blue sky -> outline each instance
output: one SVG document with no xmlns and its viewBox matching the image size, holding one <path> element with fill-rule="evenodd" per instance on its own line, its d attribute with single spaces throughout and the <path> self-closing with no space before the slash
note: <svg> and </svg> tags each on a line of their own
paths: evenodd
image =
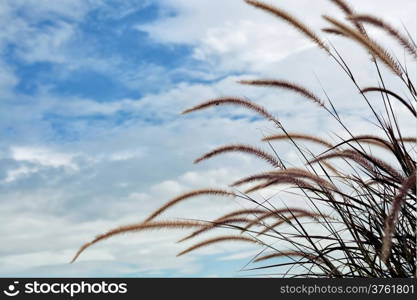
<svg viewBox="0 0 417 300">
<path fill-rule="evenodd" d="M 184 117 L 178 114 L 184 109 L 210 98 L 228 95 L 246 96 L 266 106 L 294 131 L 305 131 L 328 136 L 342 132 L 319 109 L 292 94 L 239 86 L 236 81 L 243 78 L 275 77 L 298 81 L 319 93 L 323 85 L 356 131 L 364 130 L 363 120 L 369 117 L 355 92 L 328 58 L 295 31 L 270 16 L 250 8 L 241 1 L 201 0 L 125 0 L 7 0 L 0 3 L 0 69 L 0 220 L 0 276 L 245 276 L 239 269 L 261 249 L 239 244 L 221 245 L 179 258 L 174 257 L 184 246 L 175 243 L 182 232 L 141 233 L 116 238 L 90 248 L 74 265 L 67 262 L 82 243 L 115 226 L 139 221 L 163 203 L 179 193 L 195 188 L 225 186 L 233 180 L 254 171 L 266 170 L 267 166 L 244 156 L 229 156 L 198 165 L 191 164 L 194 158 L 215 146 L 230 142 L 260 143 L 260 137 L 275 130 L 272 126 L 247 112 L 236 109 L 212 110 Z M 404 25 L 415 35 L 415 0 L 361 2 L 352 1 L 360 11 L 372 12 L 386 18 L 397 27 Z M 172 210 L 165 217 L 196 217 L 207 219 L 250 204 L 222 199 L 197 199 Z M 279 1 L 279 5 L 304 18 L 317 31 L 325 24 L 320 15 L 326 13 L 341 17 L 341 13 L 326 0 L 318 0 L 315 6 L 309 0 Z M 358 78 L 365 86 L 377 82 L 371 69 L 363 66 L 369 61 L 365 52 L 351 43 L 335 37 L 333 41 L 348 56 L 353 69 L 362 71 Z M 279 151 L 285 159 L 298 161 L 287 145 L 280 145 Z M 403 119 L 407 128 L 412 135 L 415 125 L 412 120 Z M 383 38 L 380 32 L 375 31 L 376 37 Z M 395 51 L 395 45 L 386 42 Z"/>
</svg>

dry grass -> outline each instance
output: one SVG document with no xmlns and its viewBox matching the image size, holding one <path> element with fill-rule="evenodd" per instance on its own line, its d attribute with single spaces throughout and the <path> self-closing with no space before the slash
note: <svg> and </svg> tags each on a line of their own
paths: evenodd
<svg viewBox="0 0 417 300">
<path fill-rule="evenodd" d="M 230 196 L 234 197 L 236 195 L 233 193 L 228 191 L 217 189 L 203 189 L 199 190 L 195 190 L 178 196 L 169 201 L 157 210 L 150 215 L 144 222 L 148 222 L 152 220 L 161 214 L 169 208 L 185 200 L 193 197 L 205 195 L 226 196 Z"/>
<path fill-rule="evenodd" d="M 266 86 L 278 88 L 281 88 L 297 92 L 298 93 L 311 100 L 320 106 L 324 106 L 324 102 L 318 97 L 313 93 L 307 89 L 297 84 L 290 82 L 282 80 L 270 80 L 265 79 L 261 80 L 242 80 L 238 82 L 245 85 Z"/>
<path fill-rule="evenodd" d="M 306 258 L 309 260 L 318 260 L 319 258 L 312 255 L 308 255 L 308 254 L 302 252 L 292 251 L 287 251 L 283 252 L 278 252 L 280 253 L 275 252 L 267 255 L 261 256 L 255 259 L 254 262 L 259 262 L 267 260 L 274 258 L 287 257 L 297 257 Z"/>
<path fill-rule="evenodd" d="M 328 16 L 323 16 L 323 18 L 335 26 L 337 30 L 341 31 L 344 35 L 349 37 L 357 42 L 364 47 L 371 53 L 378 58 L 394 73 L 401 77 L 403 73 L 401 68 L 399 64 L 388 51 L 381 46 L 375 41 L 372 40 L 363 34 L 361 32 L 351 28 L 348 26 L 333 18 Z"/>
<path fill-rule="evenodd" d="M 401 46 L 409 52 L 413 57 L 417 58 L 416 48 L 412 42 L 405 36 L 392 26 L 381 19 L 371 15 L 367 14 L 355 14 L 348 17 L 351 20 L 358 22 L 371 24 L 384 30 L 396 40 L 399 42 Z"/>
<path fill-rule="evenodd" d="M 354 13 L 353 9 L 346 1 L 342 0 L 331 0 L 331 2 L 340 8 L 345 14 L 348 18 L 354 24 L 358 31 L 364 35 L 367 35 L 366 32 L 361 23 L 354 19 L 350 19 L 350 18 Z M 335 32 L 331 32 L 331 30 L 327 31 L 330 33 L 337 33 Z M 345 35 L 341 32 L 340 31 L 341 35 Z"/>
<path fill-rule="evenodd" d="M 159 221 L 157 222 L 141 222 L 136 224 L 132 224 L 118 227 L 98 236 L 91 241 L 82 245 L 75 255 L 71 261 L 71 263 L 75 261 L 80 255 L 83 252 L 88 248 L 97 243 L 104 240 L 114 236 L 126 233 L 159 229 L 176 228 L 176 229 L 191 228 L 200 227 L 206 225 L 206 222 L 188 221 Z"/>
<path fill-rule="evenodd" d="M 277 134 L 269 136 L 266 137 L 261 140 L 263 141 L 284 140 L 304 140 L 320 144 L 329 148 L 333 148 L 333 145 L 327 141 L 323 139 L 316 136 L 309 135 L 300 133 L 286 133 L 284 134 Z"/>
<path fill-rule="evenodd" d="M 255 156 L 267 162 L 272 166 L 276 168 L 281 168 L 282 166 L 280 162 L 273 156 L 260 149 L 254 147 L 250 145 L 244 145 L 238 144 L 236 145 L 228 145 L 217 148 L 209 152 L 194 160 L 194 163 L 198 163 L 202 161 L 206 160 L 215 156 L 229 152 L 238 152 L 250 154 Z"/>
<path fill-rule="evenodd" d="M 389 258 L 392 247 L 393 234 L 395 230 L 395 226 L 398 220 L 398 217 L 401 209 L 404 204 L 407 194 L 410 190 L 416 186 L 416 174 L 414 173 L 403 182 L 397 194 L 392 202 L 390 213 L 386 219 L 385 226 L 383 244 L 381 253 L 382 259 L 386 264 L 388 258 Z"/>
<path fill-rule="evenodd" d="M 255 112 L 269 120 L 270 120 L 279 125 L 280 125 L 279 121 L 270 113 L 263 107 L 246 99 L 242 99 L 234 97 L 222 97 L 224 98 L 219 98 L 207 101 L 193 107 L 182 112 L 182 114 L 186 114 L 214 106 L 225 105 L 230 105 L 243 107 Z"/>
<path fill-rule="evenodd" d="M 305 277 L 413 277 L 417 276 L 416 263 L 416 151 L 416 137 L 404 135 L 404 130 L 393 107 L 404 107 L 407 115 L 402 114 L 401 118 L 416 118 L 417 93 L 406 67 L 367 34 L 362 24 L 369 24 L 379 27 L 389 36 L 396 39 L 405 50 L 415 57 L 415 44 L 386 22 L 373 16 L 358 14 L 344 0 L 330 0 L 341 9 L 354 27 L 347 25 L 332 17 L 324 17 L 332 27 L 325 27 L 324 32 L 338 35 L 350 39 L 362 47 L 375 58 L 371 62 L 380 86 L 361 88 L 354 73 L 334 46 L 331 50 L 314 31 L 284 10 L 258 1 L 245 0 L 252 6 L 268 12 L 290 24 L 327 53 L 330 59 L 337 64 L 368 107 L 373 118 L 374 131 L 354 135 L 337 110 L 330 96 L 326 92 L 326 105 L 315 93 L 300 85 L 288 81 L 269 79 L 242 81 L 243 84 L 281 88 L 295 92 L 320 105 L 336 122 L 344 132 L 344 138 L 337 135 L 332 143 L 319 136 L 290 132 L 265 108 L 249 100 L 235 97 L 226 97 L 209 100 L 184 111 L 189 113 L 216 106 L 230 105 L 247 109 L 273 122 L 275 133 L 262 139 L 272 147 L 273 153 L 268 153 L 253 145 L 235 144 L 218 147 L 196 159 L 196 163 L 223 154 L 244 153 L 268 163 L 272 169 L 236 180 L 230 184 L 234 192 L 218 189 L 202 189 L 189 192 L 176 197 L 157 209 L 143 222 L 116 228 L 98 236 L 80 247 L 73 260 L 89 247 L 103 240 L 119 234 L 156 229 L 195 229 L 178 242 L 195 240 L 208 231 L 213 233 L 217 230 L 236 231 L 239 235 L 217 235 L 210 239 L 199 241 L 177 255 L 181 255 L 222 242 L 245 242 L 260 248 L 260 253 L 250 261 L 258 264 L 275 258 L 280 262 L 250 269 L 285 269 L 284 276 Z M 197 196 L 217 196 L 236 197 L 251 204 L 249 208 L 240 208 L 209 221 L 154 221 L 167 209 L 185 200 Z M 292 197 L 305 200 L 305 207 L 294 207 L 289 199 L 284 205 L 273 196 L 267 199 L 257 200 L 254 193 L 265 189 L 276 190 Z M 286 140 L 302 161 L 302 165 L 297 167 L 285 161 L 270 142 Z M 381 111 L 366 97 L 371 92 L 377 94 L 384 105 Z M 391 80 L 398 80 L 398 76 L 404 85 L 407 95 L 390 87 Z M 320 146 L 321 152 L 317 154 L 304 145 L 300 146 L 299 141 Z M 385 74 L 379 66 L 380 61 L 392 72 Z M 250 185 L 244 192 L 238 191 L 244 185 Z M 380 152 L 385 154 L 381 157 L 376 155 Z M 269 254 L 261 255 L 267 249 Z"/>
</svg>

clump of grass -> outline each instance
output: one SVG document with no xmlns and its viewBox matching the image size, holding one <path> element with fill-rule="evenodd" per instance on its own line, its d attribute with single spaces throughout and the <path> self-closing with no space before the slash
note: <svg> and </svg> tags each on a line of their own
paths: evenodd
<svg viewBox="0 0 417 300">
<path fill-rule="evenodd" d="M 274 148 L 271 154 L 255 146 L 240 144 L 226 145 L 213 150 L 196 159 L 195 164 L 225 153 L 246 153 L 269 163 L 271 170 L 242 178 L 230 184 L 234 192 L 218 189 L 202 189 L 189 192 L 174 198 L 158 209 L 142 222 L 113 229 L 84 244 L 75 255 L 73 262 L 85 250 L 96 243 L 119 234 L 156 229 L 176 229 L 195 228 L 178 243 L 195 239 L 215 230 L 234 230 L 236 235 L 221 235 L 197 242 L 177 255 L 182 255 L 221 242 L 246 242 L 261 247 L 261 252 L 250 261 L 256 266 L 247 270 L 285 270 L 279 275 L 301 277 L 416 277 L 416 150 L 409 143 L 416 143 L 416 137 L 405 136 L 393 107 L 404 107 L 412 120 L 416 118 L 417 93 L 406 67 L 366 32 L 364 25 L 376 26 L 395 39 L 413 58 L 417 57 L 415 43 L 379 17 L 357 13 L 343 0 L 330 0 L 344 12 L 350 25 L 329 16 L 324 16 L 330 25 L 322 31 L 327 33 L 340 35 L 363 47 L 371 56 L 380 83 L 379 87 L 361 87 L 350 67 L 335 48 L 331 48 L 309 27 L 284 10 L 258 1 L 246 0 L 248 4 L 272 14 L 301 32 L 327 53 L 340 68 L 368 106 L 376 121 L 373 132 L 354 135 L 345 123 L 330 97 L 326 93 L 326 102 L 305 87 L 285 80 L 266 79 L 241 81 L 241 84 L 281 88 L 297 93 L 319 105 L 336 121 L 347 134 L 346 138 L 338 137 L 335 143 L 318 136 L 287 131 L 285 126 L 266 109 L 250 100 L 234 97 L 226 97 L 209 100 L 184 111 L 190 113 L 215 106 L 230 105 L 247 109 L 273 122 L 277 132 L 261 139 L 272 147 L 271 143 L 287 141 L 305 162 L 302 167 L 287 166 Z M 229 212 L 211 221 L 175 221 L 169 220 L 155 221 L 165 210 L 187 199 L 212 195 L 242 198 L 255 206 Z M 294 207 L 290 204 L 284 208 L 276 207 L 273 198 L 259 202 L 250 194 L 264 189 L 279 188 L 283 185 L 296 191 L 290 194 L 304 199 L 308 205 L 304 208 Z M 397 77 L 403 82 L 408 95 L 401 97 L 399 92 L 388 88 L 391 79 Z M 379 95 L 384 107 L 383 112 L 378 112 L 367 96 L 372 92 Z M 319 153 L 315 153 L 302 143 L 313 144 L 323 150 Z M 391 72 L 384 74 L 378 63 L 383 64 Z M 376 148 L 385 152 L 383 157 L 375 156 Z M 277 245 L 285 245 L 287 249 L 276 249 Z M 246 186 L 243 193 L 238 190 Z M 255 264 L 268 262 L 261 266 Z"/>
</svg>

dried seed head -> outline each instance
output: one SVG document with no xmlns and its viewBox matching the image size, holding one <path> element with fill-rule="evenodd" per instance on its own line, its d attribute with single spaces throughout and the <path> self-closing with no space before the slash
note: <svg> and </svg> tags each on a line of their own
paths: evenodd
<svg viewBox="0 0 417 300">
<path fill-rule="evenodd" d="M 262 159 L 270 164 L 276 168 L 282 168 L 281 163 L 275 158 L 269 154 L 257 148 L 253 147 L 249 145 L 235 144 L 231 144 L 233 145 L 228 145 L 217 148 L 211 151 L 196 159 L 193 163 L 198 163 L 202 161 L 210 158 L 217 155 L 230 152 L 241 152 L 251 154 L 256 156 Z"/>
<path fill-rule="evenodd" d="M 371 24 L 384 30 L 395 39 L 415 58 L 417 58 L 416 48 L 410 41 L 410 40 L 389 24 L 385 22 L 385 21 L 381 19 L 368 14 L 355 14 L 349 16 L 348 19 L 358 22 L 366 23 Z"/>
<path fill-rule="evenodd" d="M 290 82 L 282 80 L 274 80 L 264 79 L 262 80 L 243 80 L 239 81 L 239 83 L 248 85 L 252 85 L 265 86 L 281 88 L 293 91 L 300 94 L 316 103 L 317 104 L 322 107 L 324 107 L 324 102 L 312 92 L 305 88 L 297 84 Z"/>
<path fill-rule="evenodd" d="M 357 42 L 364 47 L 383 62 L 392 72 L 401 77 L 403 73 L 400 66 L 396 60 L 392 56 L 388 51 L 374 41 L 370 39 L 359 31 L 351 28 L 331 17 L 327 16 L 322 17 L 335 26 L 336 26 L 338 30 L 343 32 L 345 36 L 349 37 Z"/>
<path fill-rule="evenodd" d="M 188 221 L 159 221 L 161 222 L 156 222 L 140 223 L 122 226 L 111 230 L 103 234 L 99 235 L 91 241 L 81 246 L 71 261 L 72 264 L 80 255 L 83 252 L 88 248 L 97 243 L 113 236 L 130 232 L 134 232 L 159 229 L 176 228 L 184 229 L 182 228 L 191 228 L 200 227 L 206 225 L 206 222 Z"/>
<path fill-rule="evenodd" d="M 207 108 L 214 106 L 223 105 L 231 105 L 243 107 L 248 109 L 262 116 L 280 126 L 281 126 L 280 122 L 270 113 L 263 107 L 255 103 L 248 100 L 234 97 L 221 97 L 204 102 L 186 110 L 181 113 L 186 114 Z"/>
<path fill-rule="evenodd" d="M 199 189 L 201 190 L 196 190 L 182 194 L 169 201 L 159 208 L 148 217 L 144 222 L 148 222 L 155 218 L 174 205 L 175 205 L 184 200 L 194 197 L 204 195 L 226 196 L 235 196 L 235 194 L 231 192 L 225 190 L 217 189 Z"/>
</svg>

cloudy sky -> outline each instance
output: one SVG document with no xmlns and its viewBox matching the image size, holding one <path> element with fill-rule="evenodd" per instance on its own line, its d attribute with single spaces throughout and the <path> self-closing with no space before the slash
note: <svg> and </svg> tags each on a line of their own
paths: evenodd
<svg viewBox="0 0 417 300">
<path fill-rule="evenodd" d="M 118 237 L 96 245 L 84 253 L 75 264 L 67 264 L 81 244 L 112 227 L 141 220 L 166 201 L 180 193 L 196 188 L 225 186 L 233 180 L 251 173 L 267 170 L 268 166 L 245 155 L 223 156 L 198 165 L 192 165 L 193 159 L 219 145 L 236 142 L 251 143 L 268 150 L 260 140 L 264 135 L 277 132 L 272 125 L 241 109 L 213 109 L 187 116 L 178 114 L 184 109 L 210 98 L 229 95 L 244 96 L 268 107 L 289 130 L 316 134 L 331 139 L 344 133 L 320 108 L 291 93 L 254 87 L 242 87 L 235 81 L 246 78 L 279 78 L 301 83 L 322 96 L 324 88 L 354 131 L 375 130 L 363 102 L 349 81 L 330 58 L 293 29 L 271 16 L 247 6 L 242 0 L 58 0 L 2 0 L 0 4 L 0 143 L 0 276 L 246 276 L 238 270 L 261 249 L 239 244 L 214 246 L 180 258 L 174 256 L 185 247 L 174 242 L 185 233 L 174 231 L 140 233 Z M 370 12 L 382 17 L 398 28 L 406 27 L 415 36 L 416 2 L 412 0 L 350 0 L 358 12 Z M 242 201 L 217 198 L 190 200 L 163 216 L 206 219 L 248 205 Z M 326 24 L 320 15 L 327 14 L 343 18 L 338 9 L 325 0 L 275 0 L 271 1 L 299 17 L 317 31 Z M 343 38 L 324 36 L 338 48 L 357 75 L 361 86 L 376 85 L 378 81 L 366 51 Z M 370 28 L 372 34 L 404 61 L 404 53 L 381 32 Z M 299 160 L 288 145 L 279 143 L 276 149 L 284 159 L 296 165 Z M 404 87 L 383 67 L 383 75 L 401 95 Z M 405 117 L 400 120 L 408 134 L 415 134 L 415 122 Z"/>
</svg>

